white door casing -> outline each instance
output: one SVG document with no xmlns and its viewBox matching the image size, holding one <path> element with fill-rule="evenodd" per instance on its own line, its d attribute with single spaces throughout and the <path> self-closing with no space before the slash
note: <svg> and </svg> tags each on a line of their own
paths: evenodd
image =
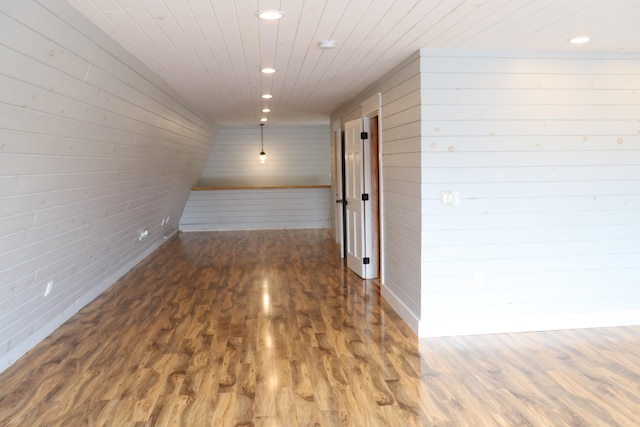
<svg viewBox="0 0 640 427">
<path fill-rule="evenodd" d="M 376 277 L 377 271 L 371 268 L 369 262 L 373 252 L 372 247 L 371 202 L 364 199 L 371 185 L 371 165 L 369 141 L 362 139 L 361 133 L 369 133 L 369 119 L 366 117 L 345 123 L 345 181 L 346 221 L 347 234 L 346 238 L 347 266 L 361 277 L 367 279 Z"/>
</svg>

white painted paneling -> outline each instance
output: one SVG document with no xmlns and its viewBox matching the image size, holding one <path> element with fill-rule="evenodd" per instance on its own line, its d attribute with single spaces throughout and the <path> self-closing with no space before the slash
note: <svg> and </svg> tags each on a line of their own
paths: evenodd
<svg viewBox="0 0 640 427">
<path fill-rule="evenodd" d="M 180 228 L 184 231 L 198 231 L 252 229 L 322 228 L 327 228 L 331 227 L 330 196 L 330 188 L 312 188 L 298 189 L 276 189 L 192 191 L 190 195 L 183 215 L 180 222 Z"/>
<path fill-rule="evenodd" d="M 260 127 L 222 127 L 218 129 L 215 143 L 210 152 L 200 180 L 200 186 L 225 186 L 229 187 L 273 185 L 277 186 L 330 185 L 330 126 L 270 126 L 266 124 L 264 128 L 264 150 L 267 155 L 267 165 L 258 165 L 258 154 L 261 150 L 261 136 Z M 180 222 L 180 228 L 185 231 L 200 230 L 307 228 L 321 228 L 330 227 L 330 211 L 333 205 L 329 188 L 277 189 L 192 191 Z"/>
<path fill-rule="evenodd" d="M 385 273 L 381 292 L 415 331 L 424 336 L 622 324 L 639 321 L 640 303 L 638 288 L 640 249 L 640 132 L 637 97 L 639 57 L 635 55 L 569 54 L 423 50 L 420 66 L 410 67 L 411 61 L 369 89 L 383 94 L 383 173 L 384 187 Z M 351 120 L 366 92 L 333 114 L 332 119 Z M 440 206 L 440 191 L 460 191 L 460 206 Z"/>
<path fill-rule="evenodd" d="M 637 24 L 637 0 L 591 0 L 584 2 L 565 0 L 516 1 L 512 0 L 473 1 L 451 0 L 348 0 L 262 0 L 258 1 L 152 0 L 111 1 L 97 0 L 67 0 L 94 23 L 158 73 L 170 85 L 190 99 L 213 120 L 225 126 L 247 126 L 260 119 L 261 91 L 272 92 L 270 123 L 281 125 L 326 123 L 327 114 L 356 99 L 372 82 L 385 80 L 393 87 L 388 74 L 401 62 L 421 48 L 468 49 L 519 49 L 562 52 L 568 49 L 596 52 L 639 52 L 640 28 Z M 507 70 L 514 74 L 549 72 L 549 67 L 539 70 L 538 61 L 523 61 Z M 260 21 L 255 16 L 256 9 L 281 9 L 286 15 L 278 21 Z M 599 68 L 576 62 L 572 73 L 598 74 Z M 567 42 L 573 37 L 586 34 L 591 37 L 590 43 L 574 46 Z M 318 41 L 335 39 L 336 49 L 319 49 Z M 267 77 L 259 72 L 260 66 L 273 66 L 278 72 Z M 480 60 L 475 71 L 481 73 L 491 64 Z M 449 63 L 464 62 L 464 54 L 449 58 Z M 432 69 L 444 73 L 450 69 L 446 63 Z M 549 58 L 563 53 L 548 53 Z M 497 57 L 505 63 L 510 59 Z"/>
<path fill-rule="evenodd" d="M 640 55 L 599 56 L 591 54 L 539 55 L 499 52 L 422 51 L 423 174 L 422 309 L 420 334 L 427 335 L 467 334 L 613 325 L 640 321 L 639 265 L 640 251 L 640 101 L 637 97 Z M 439 191 L 460 191 L 460 206 L 440 206 Z"/>
<path fill-rule="evenodd" d="M 260 183 L 260 178 L 272 178 L 285 177 L 293 179 L 289 184 L 295 184 L 295 178 L 314 178 L 320 184 L 330 184 L 330 133 L 329 126 L 270 126 L 264 125 L 264 150 L 267 155 L 268 163 L 262 166 L 257 163 L 258 155 L 261 150 L 261 136 L 260 127 L 219 127 L 215 144 L 211 150 L 201 177 L 201 181 L 227 179 L 257 180 L 256 184 Z"/>
<path fill-rule="evenodd" d="M 176 230 L 189 190 L 199 176 L 216 131 L 196 114 L 161 80 L 87 21 L 64 1 L 43 1 L 4 2 L 0 7 L 0 54 L 4 59 L 0 68 L 0 372 L 8 366 L 157 247 Z M 45 298 L 44 292 L 49 281 L 54 283 L 51 294 Z M 148 230 L 148 237 L 139 242 L 140 232 Z"/>
</svg>

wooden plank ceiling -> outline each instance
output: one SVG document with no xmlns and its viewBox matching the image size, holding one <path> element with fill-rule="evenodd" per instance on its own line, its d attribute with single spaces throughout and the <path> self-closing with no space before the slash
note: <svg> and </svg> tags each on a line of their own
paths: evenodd
<svg viewBox="0 0 640 427">
<path fill-rule="evenodd" d="M 636 0 L 256 0 L 67 0 L 79 11 L 154 71 L 185 97 L 202 116 L 221 126 L 254 125 L 263 115 L 261 108 L 268 107 L 273 111 L 266 114 L 271 125 L 326 124 L 331 112 L 420 48 L 488 49 L 614 52 L 640 52 L 640 3 Z M 263 21 L 256 18 L 256 10 L 279 9 L 286 14 L 280 21 Z M 592 41 L 583 45 L 573 45 L 568 42 L 572 37 L 588 35 Z M 336 40 L 337 48 L 329 50 L 319 49 L 318 41 Z M 272 75 L 260 74 L 261 67 L 274 67 L 277 71 Z M 272 92 L 273 98 L 265 102 L 260 96 L 265 92 Z"/>
</svg>

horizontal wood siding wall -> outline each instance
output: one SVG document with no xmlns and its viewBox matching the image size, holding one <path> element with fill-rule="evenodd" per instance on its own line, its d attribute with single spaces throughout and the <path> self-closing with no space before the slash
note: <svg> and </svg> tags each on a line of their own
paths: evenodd
<svg viewBox="0 0 640 427">
<path fill-rule="evenodd" d="M 0 371 L 46 336 L 143 258 L 175 231 L 190 188 L 198 178 L 216 130 L 199 118 L 174 96 L 160 80 L 62 0 L 38 1 L 4 1 L 0 6 L 0 273 Z M 44 296 L 49 282 L 52 286 L 50 295 Z M 147 237 L 139 242 L 140 234 L 146 230 Z"/>
<path fill-rule="evenodd" d="M 382 165 L 380 173 L 382 177 L 382 220 L 384 276 L 381 285 L 382 294 L 393 307 L 417 333 L 421 310 L 421 254 L 422 248 L 421 237 L 421 169 L 420 58 L 417 52 L 372 86 L 332 115 L 332 122 L 336 120 L 349 121 L 361 115 L 360 104 L 378 92 L 382 94 L 382 147 L 381 151 Z"/>
<path fill-rule="evenodd" d="M 264 148 L 268 161 L 266 165 L 258 165 L 258 155 L 261 149 L 260 129 L 258 125 L 251 127 L 219 127 L 215 143 L 210 152 L 201 176 L 202 180 L 219 178 L 224 179 L 230 178 L 254 179 L 259 183 L 261 178 L 287 177 L 293 185 L 296 177 L 315 178 L 325 184 L 330 184 L 330 125 L 310 126 L 271 126 L 267 124 L 264 128 Z"/>
<path fill-rule="evenodd" d="M 191 191 L 181 222 L 180 228 L 184 231 L 232 230 L 261 229 L 312 228 L 327 228 L 331 227 L 329 202 L 330 194 L 330 188 L 283 189 L 277 189 Z"/>
<path fill-rule="evenodd" d="M 268 161 L 266 165 L 259 165 L 257 159 L 261 148 L 260 127 L 222 127 L 218 129 L 215 143 L 210 152 L 200 179 L 202 183 L 213 182 L 227 182 L 250 186 L 264 183 L 293 186 L 312 182 L 326 185 L 330 184 L 330 129 L 328 125 L 314 126 L 264 126 L 264 148 Z M 330 221 L 332 201 L 329 188 L 291 189 L 278 189 L 193 191 L 190 195 L 180 222 L 180 228 L 185 231 L 204 230 L 299 228 L 326 228 L 332 226 Z"/>
<path fill-rule="evenodd" d="M 423 252 L 422 335 L 443 335 L 615 325 L 640 322 L 640 97 L 640 55 L 527 54 L 488 52 L 482 53 L 424 50 L 422 54 L 423 180 Z M 439 193 L 444 190 L 460 191 L 460 206 L 440 206 Z"/>
</svg>

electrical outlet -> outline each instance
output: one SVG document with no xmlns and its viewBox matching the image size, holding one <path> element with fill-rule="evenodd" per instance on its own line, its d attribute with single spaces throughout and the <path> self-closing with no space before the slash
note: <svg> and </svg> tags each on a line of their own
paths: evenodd
<svg viewBox="0 0 640 427">
<path fill-rule="evenodd" d="M 47 284 L 45 291 L 44 296 L 45 297 L 49 296 L 52 290 L 53 285 L 53 281 L 49 281 Z"/>
</svg>

